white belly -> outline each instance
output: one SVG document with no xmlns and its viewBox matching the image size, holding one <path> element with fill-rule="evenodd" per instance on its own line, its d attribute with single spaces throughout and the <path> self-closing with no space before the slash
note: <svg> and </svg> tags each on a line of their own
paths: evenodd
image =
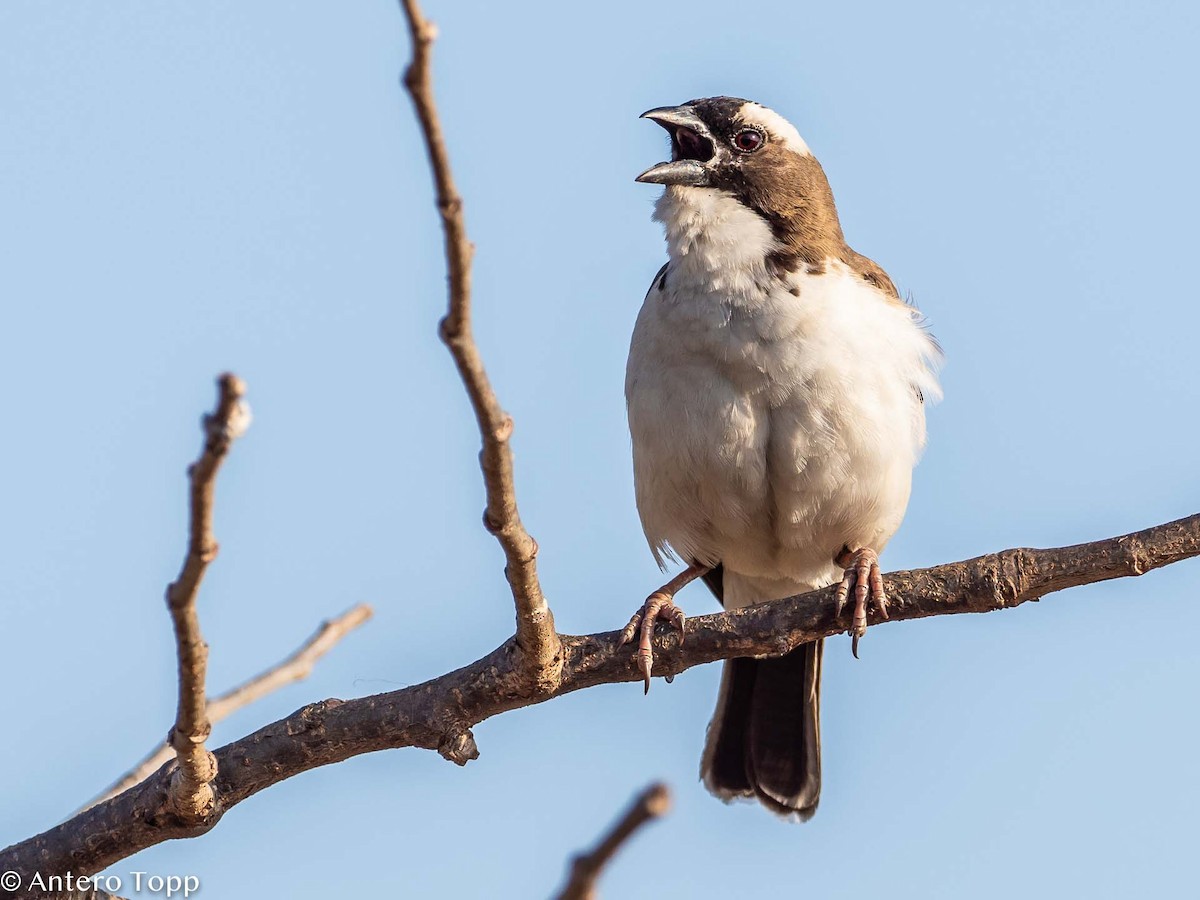
<svg viewBox="0 0 1200 900">
<path fill-rule="evenodd" d="M 703 292 L 696 285 L 712 282 L 673 263 L 664 291 L 653 285 L 641 310 L 633 336 L 626 385 L 638 507 L 646 535 L 660 564 L 667 555 L 726 567 L 726 605 L 739 606 L 828 584 L 841 574 L 833 559 L 843 547 L 881 549 L 898 528 L 908 501 L 912 470 L 924 441 L 924 414 L 919 392 L 934 396 L 938 389 L 928 362 L 938 351 L 909 308 L 893 302 L 838 263 L 829 263 L 822 275 L 797 275 L 789 286 L 770 279 Z"/>
</svg>

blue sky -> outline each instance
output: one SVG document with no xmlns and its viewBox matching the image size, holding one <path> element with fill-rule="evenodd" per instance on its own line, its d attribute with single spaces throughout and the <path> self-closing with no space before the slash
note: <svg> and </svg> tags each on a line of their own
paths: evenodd
<svg viewBox="0 0 1200 900">
<path fill-rule="evenodd" d="M 500 551 L 482 529 L 475 424 L 435 326 L 445 304 L 441 248 L 423 153 L 398 78 L 409 50 L 393 3 L 6 2 L 0 6 L 0 283 L 6 439 L 0 446 L 0 678 L 9 737 L 0 747 L 0 845 L 47 828 L 122 772 L 166 732 L 174 712 L 174 654 L 162 594 L 184 552 L 186 469 L 223 368 L 245 377 L 257 419 L 220 476 L 216 526 L 222 550 L 200 597 L 213 691 L 221 691 L 288 653 L 325 617 L 364 600 L 378 615 L 321 662 L 313 675 L 217 726 L 218 746 L 318 698 L 360 696 L 417 682 L 478 658 L 513 628 Z M 654 106 L 720 93 L 756 98 L 792 120 L 827 168 L 851 244 L 880 262 L 925 311 L 948 356 L 907 520 L 883 559 L 889 569 L 936 564 L 1016 545 L 1047 546 L 1109 536 L 1195 512 L 1200 495 L 1195 262 L 1200 8 L 1186 3 L 717 3 L 493 4 L 427 3 L 440 28 L 436 86 L 477 254 L 475 327 L 498 392 L 514 418 L 518 493 L 560 629 L 578 633 L 617 628 L 659 580 L 634 511 L 621 379 L 632 318 L 665 251 L 649 212 L 657 190 L 632 179 L 665 153 L 662 132 L 636 115 Z M 462 770 L 418 749 L 376 754 L 294 778 L 239 805 L 206 837 L 154 847 L 110 871 L 200 875 L 206 897 L 546 897 L 561 881 L 568 855 L 592 841 L 634 792 L 656 777 L 675 786 L 675 813 L 638 836 L 605 877 L 606 896 L 1008 897 L 1178 895 L 1188 889 L 1200 779 L 1195 766 L 1199 565 L 1187 563 L 1147 576 L 1073 591 L 1012 612 L 890 625 L 870 632 L 854 662 L 847 637 L 830 642 L 824 684 L 825 788 L 819 815 L 803 827 L 711 799 L 696 781 L 700 742 L 716 694 L 717 666 L 694 670 L 642 697 L 638 685 L 606 686 L 492 720 L 475 729 L 482 757 Z M 715 603 L 698 587 L 679 597 L 690 614 L 712 611 Z"/>
</svg>

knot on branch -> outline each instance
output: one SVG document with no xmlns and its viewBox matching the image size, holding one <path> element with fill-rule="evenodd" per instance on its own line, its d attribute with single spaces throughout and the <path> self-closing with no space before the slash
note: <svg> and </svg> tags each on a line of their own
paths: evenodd
<svg viewBox="0 0 1200 900">
<path fill-rule="evenodd" d="M 512 436 L 514 429 L 514 422 L 511 416 L 506 413 L 504 413 L 500 422 L 496 427 L 493 432 L 494 439 L 500 443 L 507 442 Z"/>
<path fill-rule="evenodd" d="M 462 726 L 455 726 L 443 734 L 438 745 L 438 752 L 445 759 L 459 766 L 465 766 L 466 763 L 479 757 L 479 751 L 471 730 Z"/>
<path fill-rule="evenodd" d="M 208 720 L 205 718 L 194 723 L 194 731 L 190 732 L 181 730 L 178 725 L 172 727 L 168 734 L 167 743 L 178 753 L 189 753 L 197 747 L 202 747 L 210 735 L 212 726 Z"/>
<path fill-rule="evenodd" d="M 205 749 L 199 757 L 195 771 L 196 777 L 202 779 L 207 783 L 211 783 L 216 779 L 218 771 L 218 765 L 216 757 L 212 752 Z"/>
<path fill-rule="evenodd" d="M 169 811 L 186 824 L 199 824 L 210 818 L 216 810 L 216 799 L 211 785 L 207 783 L 193 785 L 184 778 L 180 771 L 176 771 L 172 779 L 170 790 Z"/>
<path fill-rule="evenodd" d="M 439 338 L 447 345 L 453 344 L 461 335 L 461 327 L 460 320 L 450 313 L 439 320 L 438 329 Z"/>
<path fill-rule="evenodd" d="M 216 810 L 216 799 L 212 784 L 216 779 L 218 767 L 216 757 L 200 745 L 179 757 L 177 768 L 172 772 L 168 795 L 168 805 L 171 811 L 184 821 L 193 824 L 207 820 Z"/>
<path fill-rule="evenodd" d="M 539 702 L 556 694 L 561 687 L 566 663 L 566 656 L 562 643 L 555 629 L 553 616 L 547 606 L 541 613 L 519 618 L 517 635 L 513 639 L 514 656 L 513 669 L 518 679 L 516 690 L 519 695 L 532 702 Z"/>
<path fill-rule="evenodd" d="M 438 36 L 438 29 L 435 23 L 427 19 L 422 18 L 418 19 L 412 18 L 410 13 L 414 39 L 419 43 L 426 46 L 434 42 Z"/>
</svg>

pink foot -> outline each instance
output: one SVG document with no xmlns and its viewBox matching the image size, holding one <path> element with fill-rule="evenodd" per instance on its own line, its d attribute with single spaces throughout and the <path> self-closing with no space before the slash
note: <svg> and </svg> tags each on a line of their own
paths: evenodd
<svg viewBox="0 0 1200 900">
<path fill-rule="evenodd" d="M 883 618 L 888 618 L 887 611 L 888 602 L 885 592 L 877 552 L 867 547 L 852 551 L 846 548 L 834 561 L 845 569 L 844 576 L 835 593 L 836 612 L 840 616 L 848 600 L 849 591 L 853 588 L 855 603 L 851 630 L 853 655 L 858 659 L 858 644 L 861 637 L 866 634 L 868 605 L 873 604 Z"/>
<path fill-rule="evenodd" d="M 619 642 L 621 646 L 631 641 L 636 633 L 639 637 L 635 659 L 644 680 L 644 694 L 649 691 L 653 661 L 652 643 L 655 625 L 663 619 L 679 631 L 681 647 L 684 639 L 686 618 L 682 610 L 673 603 L 675 593 L 687 584 L 708 572 L 710 567 L 692 564 L 686 570 L 649 596 L 645 603 L 633 616 L 623 630 Z"/>
</svg>

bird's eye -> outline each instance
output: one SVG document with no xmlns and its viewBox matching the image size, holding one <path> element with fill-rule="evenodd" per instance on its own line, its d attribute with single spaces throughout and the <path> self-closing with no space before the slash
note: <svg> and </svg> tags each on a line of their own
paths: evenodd
<svg viewBox="0 0 1200 900">
<path fill-rule="evenodd" d="M 765 140 L 764 135 L 758 129 L 752 128 L 744 128 L 735 135 L 733 141 L 735 148 L 739 151 L 745 153 L 751 153 L 757 150 L 764 144 Z"/>
</svg>

